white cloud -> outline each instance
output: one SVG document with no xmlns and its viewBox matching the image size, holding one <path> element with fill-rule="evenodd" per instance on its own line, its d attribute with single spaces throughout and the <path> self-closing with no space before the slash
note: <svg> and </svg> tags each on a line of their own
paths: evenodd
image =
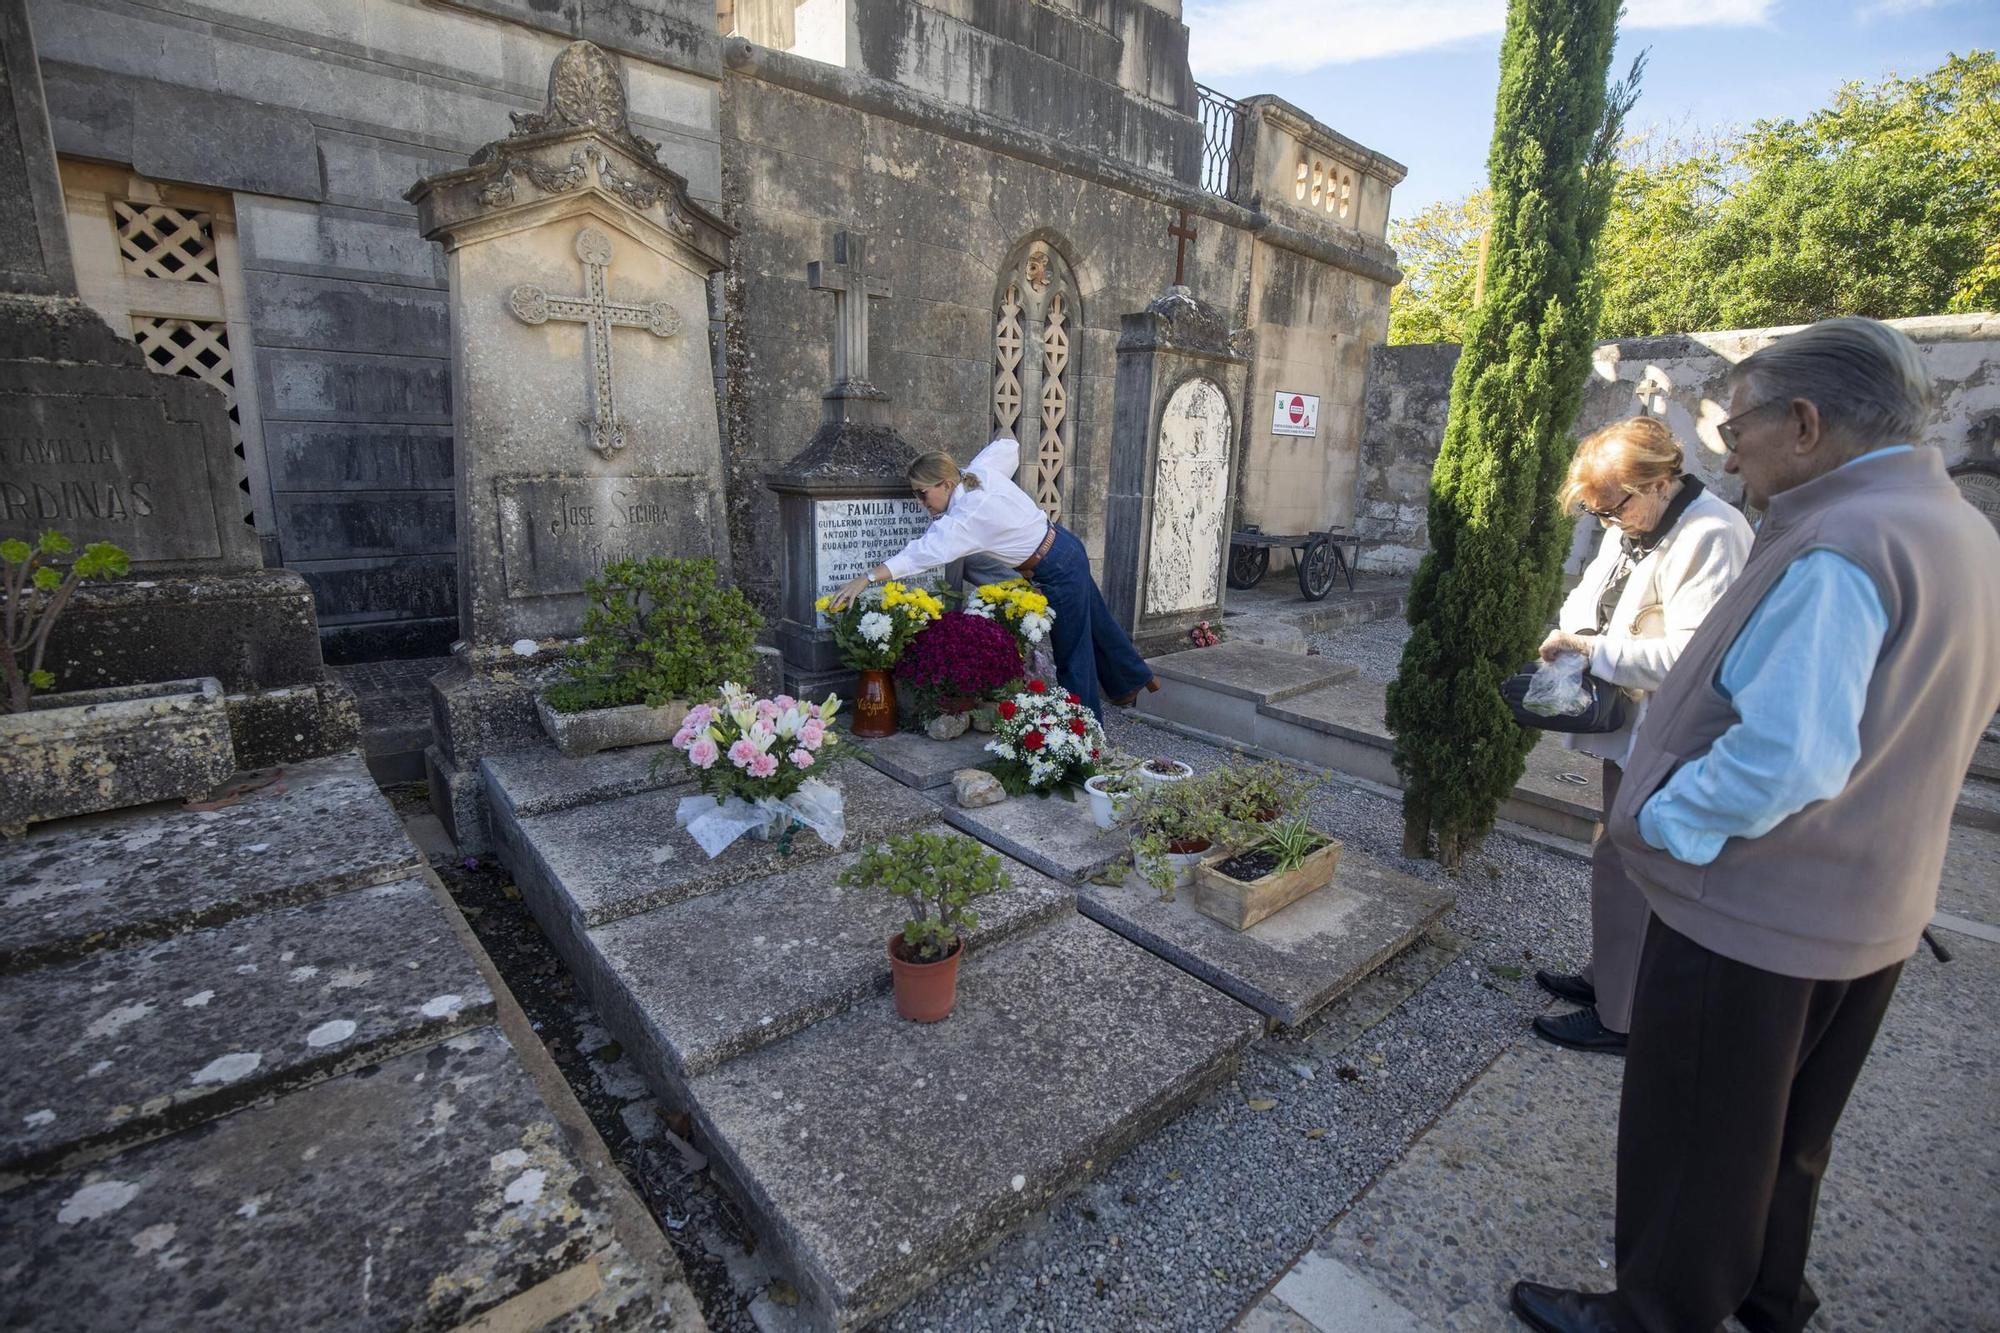
<svg viewBox="0 0 2000 1333">
<path fill-rule="evenodd" d="M 1506 0 L 1187 0 L 1183 17 L 1191 33 L 1192 65 L 1198 78 L 1224 77 L 1262 69 L 1295 72 L 1421 51 L 1499 34 L 1505 26 Z M 1629 30 L 1761 24 L 1768 21 L 1779 0 L 1629 0 L 1623 26 Z M 1888 0 L 1892 3 L 1929 3 L 1925 0 Z"/>
<path fill-rule="evenodd" d="M 1886 17 L 1891 17 L 1955 5 L 1959 0 L 1870 0 L 1857 6 L 1855 15 L 1864 22 Z"/>
</svg>

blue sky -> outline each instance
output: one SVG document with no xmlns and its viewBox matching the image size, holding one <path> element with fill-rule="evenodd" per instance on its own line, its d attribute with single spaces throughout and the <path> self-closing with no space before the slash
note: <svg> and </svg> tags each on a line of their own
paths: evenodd
<svg viewBox="0 0 2000 1333">
<path fill-rule="evenodd" d="M 1458 197 L 1484 181 L 1505 0 L 1185 0 L 1195 78 L 1234 97 L 1270 92 L 1294 103 L 1328 125 L 1410 168 L 1393 199 L 1393 216 L 1405 217 L 1437 199 Z M 1628 0 L 1613 71 L 1621 75 L 1639 50 L 1652 51 L 1631 127 L 1723 128 L 1772 117 L 1798 117 L 1825 103 L 1841 82 L 1925 73 L 1951 53 L 2000 46 L 2000 0 Z"/>
</svg>

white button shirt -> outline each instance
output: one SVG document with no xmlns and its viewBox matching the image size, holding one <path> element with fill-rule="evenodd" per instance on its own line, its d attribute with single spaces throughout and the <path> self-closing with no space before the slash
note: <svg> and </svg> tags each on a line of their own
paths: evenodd
<svg viewBox="0 0 2000 1333">
<path fill-rule="evenodd" d="M 935 517 L 927 531 L 884 562 L 893 578 L 902 579 L 977 552 L 987 552 L 1011 566 L 1018 566 L 1035 553 L 1049 529 L 1050 521 L 1034 500 L 1011 479 L 1019 464 L 1020 442 L 1010 437 L 1000 437 L 984 448 L 962 472 L 979 478 L 980 489 L 955 486 L 945 512 Z"/>
</svg>

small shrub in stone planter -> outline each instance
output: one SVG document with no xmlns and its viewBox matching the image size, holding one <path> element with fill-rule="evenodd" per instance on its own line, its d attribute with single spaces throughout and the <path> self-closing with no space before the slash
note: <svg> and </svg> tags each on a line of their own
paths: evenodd
<svg viewBox="0 0 2000 1333">
<path fill-rule="evenodd" d="M 1245 850 L 1220 850 L 1202 859 L 1194 869 L 1194 903 L 1199 912 L 1236 930 L 1243 930 L 1333 882 L 1343 844 L 1312 829 L 1303 817 L 1271 824 L 1262 841 Z"/>
<path fill-rule="evenodd" d="M 942 1020 L 953 1009 L 958 966 L 964 952 L 964 933 L 976 928 L 979 921 L 970 906 L 975 899 L 1008 887 L 1001 859 L 969 838 L 940 833 L 916 832 L 893 837 L 884 845 L 869 849 L 839 877 L 843 886 L 879 889 L 891 896 L 908 900 L 916 914 L 888 941 L 896 1008 L 906 1020 L 929 1023 Z"/>
<path fill-rule="evenodd" d="M 753 643 L 762 619 L 741 592 L 720 582 L 713 560 L 660 558 L 610 562 L 601 575 L 586 581 L 587 608 L 582 642 L 568 655 L 569 679 L 542 692 L 536 703 L 545 730 L 565 755 L 584 755 L 607 749 L 666 741 L 675 733 L 693 701 L 711 697 L 725 680 L 750 678 L 753 670 Z"/>
<path fill-rule="evenodd" d="M 25 710 L 0 714 L 0 750 L 8 776 L 0 785 L 0 832 L 15 834 L 30 823 L 160 801 L 183 799 L 208 792 L 236 771 L 225 695 L 218 680 L 210 677 L 36 696 Z"/>
<path fill-rule="evenodd" d="M 111 543 L 92 543 L 70 560 L 75 545 L 59 532 L 44 530 L 34 545 L 19 539 L 0 540 L 0 683 L 6 688 L 0 711 L 25 712 L 33 692 L 51 690 L 57 681 L 42 665 L 51 630 L 82 581 L 120 578 L 130 570 L 126 552 Z"/>
</svg>

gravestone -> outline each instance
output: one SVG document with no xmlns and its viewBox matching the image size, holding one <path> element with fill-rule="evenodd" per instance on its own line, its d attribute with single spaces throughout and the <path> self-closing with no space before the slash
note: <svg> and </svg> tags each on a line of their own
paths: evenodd
<svg viewBox="0 0 2000 1333">
<path fill-rule="evenodd" d="M 22 7 L 0 6 L 0 99 L 13 110 L 0 139 L 0 395 L 0 537 L 32 540 L 45 530 L 60 531 L 80 547 L 95 540 L 115 543 L 132 558 L 130 579 L 80 587 L 55 627 L 44 662 L 62 692 L 216 676 L 226 692 L 237 761 L 244 768 L 287 762 L 351 745 L 358 725 L 350 692 L 324 674 L 313 597 L 298 574 L 263 569 L 256 530 L 245 519 L 244 474 L 220 394 L 193 379 L 153 372 L 138 347 L 78 300 L 39 71 Z"/>
<path fill-rule="evenodd" d="M 582 629 L 585 581 L 616 559 L 706 556 L 729 568 L 722 465 L 708 338 L 707 281 L 724 266 L 730 229 L 688 199 L 685 180 L 657 161 L 657 145 L 630 131 L 622 73 L 604 50 L 579 40 L 555 57 L 543 111 L 515 114 L 515 132 L 478 150 L 466 168 L 426 178 L 408 192 L 423 232 L 449 254 L 460 634 L 452 664 L 432 682 L 435 743 L 427 756 L 434 804 L 463 849 L 484 850 L 477 763 L 480 754 L 535 740 L 534 691 L 553 679 L 558 648 Z"/>
<path fill-rule="evenodd" d="M 1224 575 L 1236 485 L 1236 442 L 1247 380 L 1247 357 L 1223 315 L 1176 286 L 1140 312 L 1123 316 L 1118 346 L 1112 447 L 1107 501 L 1103 588 L 1108 605 L 1143 653 L 1152 653 L 1186 645 L 1185 631 L 1198 620 L 1218 620 L 1223 610 Z"/>
<path fill-rule="evenodd" d="M 889 424 L 889 396 L 869 380 L 868 309 L 871 302 L 890 298 L 889 285 L 867 274 L 865 237 L 844 231 L 834 235 L 832 262 L 808 264 L 808 281 L 813 290 L 831 291 L 834 300 L 833 383 L 822 395 L 822 421 L 805 449 L 765 479 L 778 496 L 783 546 L 780 557 L 780 619 L 777 629 L 786 692 L 816 699 L 832 688 L 850 694 L 855 673 L 843 666 L 815 601 L 881 562 L 927 528 L 931 516 L 910 491 L 906 469 L 917 454 Z"/>
</svg>

